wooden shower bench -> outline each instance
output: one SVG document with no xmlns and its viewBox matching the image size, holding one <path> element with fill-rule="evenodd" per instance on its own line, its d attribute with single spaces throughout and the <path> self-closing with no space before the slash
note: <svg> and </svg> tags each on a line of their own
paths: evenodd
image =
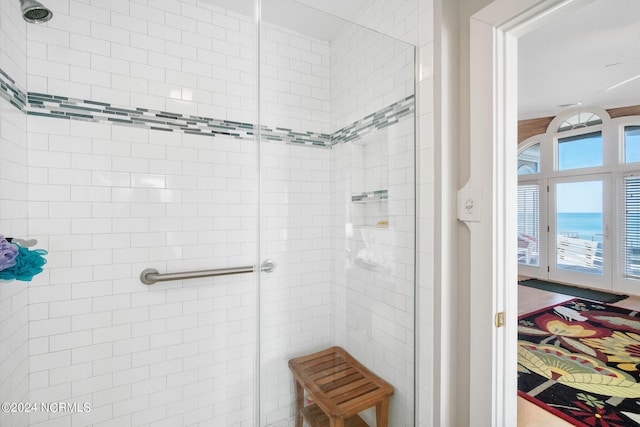
<svg viewBox="0 0 640 427">
<path fill-rule="evenodd" d="M 295 427 L 302 427 L 303 418 L 312 427 L 369 427 L 357 413 L 372 407 L 376 407 L 376 427 L 388 427 L 389 398 L 395 393 L 393 387 L 367 369 L 342 348 L 335 346 L 319 352 L 289 360 L 288 364 L 294 376 L 296 406 Z M 304 406 L 304 390 L 315 403 Z"/>
</svg>

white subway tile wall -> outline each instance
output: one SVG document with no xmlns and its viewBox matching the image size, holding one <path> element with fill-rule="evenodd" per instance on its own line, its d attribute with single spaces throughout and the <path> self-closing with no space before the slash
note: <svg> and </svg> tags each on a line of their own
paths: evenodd
<svg viewBox="0 0 640 427">
<path fill-rule="evenodd" d="M 48 425 L 54 417 L 56 425 L 97 424 L 113 420 L 126 425 L 141 425 L 170 420 L 180 426 L 200 422 L 211 425 L 250 425 L 252 420 L 256 324 L 255 275 L 143 285 L 137 277 L 144 268 L 153 267 L 163 272 L 191 270 L 255 264 L 256 252 L 258 185 L 256 143 L 244 140 L 204 138 L 194 135 L 33 116 L 28 116 L 30 175 L 35 178 L 28 184 L 30 234 L 51 251 L 47 269 L 30 284 L 30 375 L 39 379 L 31 384 L 31 397 L 91 403 L 92 411 L 84 414 L 31 414 L 31 425 Z"/>
<path fill-rule="evenodd" d="M 364 183 L 366 191 L 384 190 L 367 185 L 387 184 L 388 195 L 381 219 L 389 224 L 381 224 L 375 220 L 365 224 L 357 220 L 357 210 L 363 206 L 351 201 L 351 194 L 361 194 L 362 169 L 353 166 L 361 162 L 362 150 L 351 144 L 335 145 L 332 151 L 332 201 L 333 241 L 332 278 L 333 338 L 335 343 L 344 347 L 356 358 L 394 386 L 395 392 L 390 411 L 390 426 L 412 426 L 414 407 L 414 249 L 415 245 L 414 186 L 414 122 L 412 118 L 405 118 L 397 124 L 379 131 L 384 135 L 367 135 L 358 143 L 364 145 L 364 151 L 373 149 L 381 140 L 386 146 L 385 170 L 381 172 L 378 163 L 372 169 L 387 176 Z M 369 412 L 365 417 L 368 422 L 373 423 L 376 416 Z"/>
<path fill-rule="evenodd" d="M 353 25 L 345 27 L 332 43 L 331 58 L 331 81 L 332 87 L 331 110 L 331 123 L 334 130 L 338 130 L 364 117 L 373 112 L 381 110 L 391 104 L 414 94 L 415 55 L 409 44 L 391 38 L 381 33 L 374 32 L 366 28 Z"/>
<path fill-rule="evenodd" d="M 2 69 L 10 76 L 14 79 L 18 86 L 26 88 L 27 55 L 26 27 L 19 9 L 13 2 L 4 1 L 0 3 L 0 47 L 0 64 Z"/>
<path fill-rule="evenodd" d="M 24 358 L 2 359 L 0 385 L 29 400 L 91 402 L 91 413 L 32 414 L 19 420 L 32 425 L 253 425 L 257 299 L 261 301 L 261 423 L 276 424 L 291 417 L 293 396 L 286 360 L 338 342 L 396 386 L 392 425 L 412 426 L 413 366 L 413 266 L 413 121 L 407 118 L 383 131 L 389 139 L 390 237 L 385 243 L 397 262 L 392 276 L 351 267 L 340 246 L 349 243 L 339 236 L 347 224 L 351 190 L 346 143 L 327 150 L 272 143 L 261 143 L 261 258 L 272 257 L 279 263 L 276 272 L 262 279 L 258 295 L 255 275 L 158 284 L 147 288 L 137 277 L 147 266 L 170 271 L 254 264 L 257 251 L 258 157 L 256 142 L 218 136 L 214 138 L 128 126 L 25 115 L 2 100 L 1 122 L 21 123 L 22 146 L 18 150 L 23 180 L 7 183 L 0 170 L 0 183 L 21 197 L 18 209 L 6 214 L 3 191 L 0 224 L 39 239 L 39 246 L 50 250 L 48 268 L 31 283 L 28 293 L 14 285 L 0 289 L 0 305 L 10 307 L 11 317 L 0 316 L 0 344 L 16 340 Z M 138 107 L 247 123 L 256 123 L 255 30 L 252 19 L 199 1 L 113 1 L 47 0 L 56 17 L 47 26 L 24 26 L 17 5 L 4 0 L 0 4 L 10 10 L 11 24 L 0 14 L 0 34 L 23 51 L 22 60 L 2 44 L 0 67 L 31 92 L 103 102 L 129 109 Z M 325 135 L 413 94 L 413 56 L 382 36 L 352 28 L 329 44 L 268 23 L 262 26 L 262 125 Z M 0 162 L 15 162 L 16 150 L 1 140 Z M 409 7 L 402 6 L 394 19 L 405 13 L 403 34 L 413 34 Z M 386 16 L 390 6 L 375 11 Z M 372 54 L 369 44 L 382 48 Z M 359 61 L 365 74 L 355 72 Z"/>
<path fill-rule="evenodd" d="M 271 274 L 263 275 L 260 285 L 261 311 L 260 327 L 261 341 L 260 355 L 261 373 L 261 425 L 271 425 L 281 420 L 290 418 L 293 413 L 292 377 L 287 364 L 289 359 L 331 346 L 330 209 L 330 150 L 318 149 L 268 143 L 263 143 L 261 149 L 262 190 L 261 213 L 262 218 L 261 235 L 263 258 L 269 257 L 277 261 L 277 269 Z"/>
<path fill-rule="evenodd" d="M 0 92 L 0 159 L 0 233 L 8 237 L 27 238 L 27 164 L 26 117 L 23 112 L 12 103 L 17 101 L 14 93 L 3 88 Z M 13 281 L 0 281 L 0 402 L 27 402 L 29 398 L 29 353 L 28 330 L 29 326 L 28 283 Z M 8 75 L 0 77 L 2 83 L 10 83 L 9 77 L 18 85 L 24 86 L 26 79 L 26 43 L 25 26 L 18 8 L 8 2 L 0 2 L 0 68 Z M 0 425 L 20 427 L 28 425 L 28 413 L 17 412 L 0 412 Z"/>
<path fill-rule="evenodd" d="M 434 392 L 433 385 L 433 372 L 434 288 L 434 222 L 435 188 L 434 161 L 434 65 L 434 2 L 430 0 L 373 0 L 354 18 L 355 22 L 418 47 L 418 74 L 416 78 L 417 159 L 417 184 L 416 189 L 417 217 L 417 285 L 416 289 L 417 323 L 417 388 L 416 405 L 417 425 L 421 427 L 434 426 L 433 413 Z"/>
<path fill-rule="evenodd" d="M 428 37 L 433 38 L 431 23 L 421 20 L 418 16 L 419 9 L 424 6 L 433 7 L 431 0 L 373 0 L 354 18 L 354 22 L 381 33 L 413 45 L 418 46 L 422 37 L 428 33 Z M 423 34 L 419 33 L 422 31 L 426 32 Z"/>
<path fill-rule="evenodd" d="M 261 28 L 261 120 L 263 124 L 291 129 L 327 133 L 337 130 L 331 126 L 331 86 L 330 63 L 330 44 L 279 26 L 267 24 Z"/>
<path fill-rule="evenodd" d="M 334 146 L 332 153 L 332 211 L 334 249 L 332 263 L 333 291 L 333 336 L 336 343 L 343 346 L 366 365 L 395 386 L 395 394 L 391 401 L 390 426 L 414 426 L 414 404 L 415 266 L 415 123 L 412 117 L 403 117 L 398 123 L 364 136 L 354 143 Z M 382 34 L 358 27 L 347 28 L 334 40 L 332 54 L 332 125 L 338 129 L 374 111 L 380 110 L 396 100 L 404 99 L 414 93 L 415 53 L 413 45 L 383 35 L 387 26 L 401 23 L 392 34 L 415 45 L 415 9 L 398 5 L 415 4 L 415 0 L 403 1 L 377 0 L 365 8 L 355 20 L 369 28 L 383 29 Z M 362 205 L 352 202 L 352 195 L 379 190 L 388 190 L 388 200 L 375 213 L 382 224 L 367 215 L 362 223 Z M 375 415 L 370 411 L 362 416 L 370 423 L 375 423 Z M 378 46 L 374 50 L 365 46 Z"/>
<path fill-rule="evenodd" d="M 50 5 L 57 18 L 46 26 L 29 26 L 27 33 L 29 56 L 26 65 L 29 71 L 27 86 L 30 92 L 56 95 L 129 107 L 142 107 L 155 110 L 250 123 L 256 123 L 256 101 L 255 26 L 250 17 L 224 10 L 202 1 L 153 2 L 148 5 L 124 1 L 116 11 L 104 2 L 81 3 L 75 0 L 61 0 Z M 262 23 L 263 65 L 263 108 L 268 112 L 263 120 L 271 126 L 326 133 L 330 130 L 330 103 L 329 44 L 271 24 Z"/>
</svg>

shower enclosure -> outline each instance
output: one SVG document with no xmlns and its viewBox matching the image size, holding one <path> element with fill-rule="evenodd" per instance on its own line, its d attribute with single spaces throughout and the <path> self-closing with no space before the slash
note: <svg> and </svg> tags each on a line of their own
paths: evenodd
<svg viewBox="0 0 640 427">
<path fill-rule="evenodd" d="M 361 9 L 366 3 L 352 2 L 341 10 L 321 11 L 327 4 L 310 0 L 46 1 L 54 16 L 47 24 L 27 24 L 22 18 L 19 0 L 0 0 L 0 235 L 38 239 L 36 247 L 48 250 L 47 267 L 32 282 L 0 281 L 0 402 L 65 403 L 64 410 L 10 411 L 0 413 L 0 425 L 23 426 L 122 425 L 293 426 L 294 400 L 287 360 L 337 344 L 394 387 L 389 426 L 414 426 L 415 216 L 414 47 L 368 28 Z M 246 267 L 242 273 L 144 284 L 140 274 L 151 267 L 161 274 L 223 269 Z M 360 415 L 373 427 L 376 417 L 370 410 Z M 269 258 L 276 265 L 272 272 L 259 267 Z"/>
</svg>

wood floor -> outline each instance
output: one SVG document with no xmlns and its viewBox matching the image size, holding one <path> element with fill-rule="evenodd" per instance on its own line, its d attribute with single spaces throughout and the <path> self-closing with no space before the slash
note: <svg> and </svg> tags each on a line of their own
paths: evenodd
<svg viewBox="0 0 640 427">
<path fill-rule="evenodd" d="M 518 397 L 518 427 L 571 427 L 572 425 L 522 398 Z M 574 297 L 540 290 L 523 286 L 518 286 L 519 311 L 519 315 L 525 314 L 543 308 L 574 298 Z M 632 310 L 640 310 L 640 297 L 631 296 L 617 303 L 615 303 L 609 305 L 621 307 Z"/>
</svg>

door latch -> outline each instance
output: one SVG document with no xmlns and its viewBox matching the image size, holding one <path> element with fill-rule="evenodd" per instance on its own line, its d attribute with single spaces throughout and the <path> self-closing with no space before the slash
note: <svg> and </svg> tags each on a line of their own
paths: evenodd
<svg viewBox="0 0 640 427">
<path fill-rule="evenodd" d="M 499 328 L 504 326 L 504 321 L 505 313 L 503 312 L 498 312 L 495 316 L 495 325 L 498 329 Z"/>
</svg>

